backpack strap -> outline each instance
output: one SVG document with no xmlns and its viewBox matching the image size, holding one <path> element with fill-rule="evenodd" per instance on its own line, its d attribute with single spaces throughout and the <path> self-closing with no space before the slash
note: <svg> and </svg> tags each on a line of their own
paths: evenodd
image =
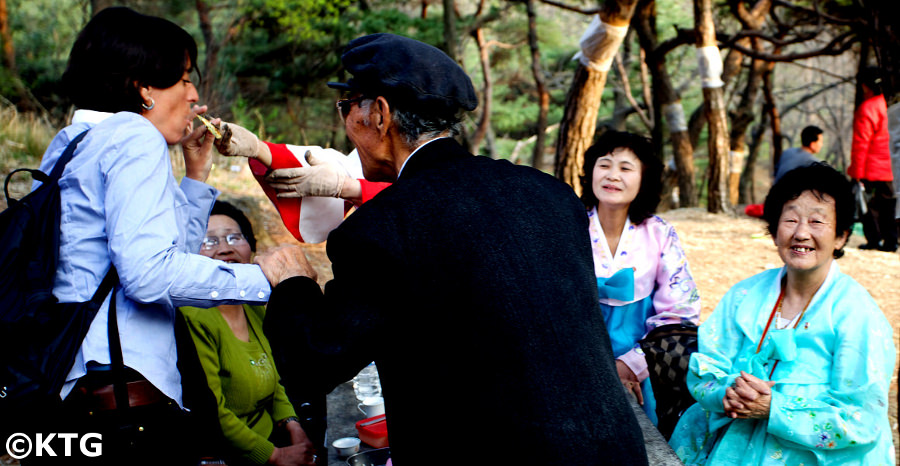
<svg viewBox="0 0 900 466">
<path fill-rule="evenodd" d="M 73 156 L 76 148 L 80 141 L 85 137 L 89 130 L 86 130 L 74 137 L 71 141 L 55 164 L 53 169 L 49 175 L 49 179 L 52 181 L 56 181 L 60 178 L 65 167 Z"/>
<path fill-rule="evenodd" d="M 116 296 L 114 292 L 111 297 L 108 312 L 108 337 L 113 379 L 114 396 L 116 401 L 116 410 L 123 415 L 129 407 L 129 398 L 127 390 L 127 383 L 124 363 L 118 329 L 116 307 Z M 118 283 L 119 279 L 115 266 L 111 266 L 91 301 L 101 302 L 114 286 Z"/>
</svg>

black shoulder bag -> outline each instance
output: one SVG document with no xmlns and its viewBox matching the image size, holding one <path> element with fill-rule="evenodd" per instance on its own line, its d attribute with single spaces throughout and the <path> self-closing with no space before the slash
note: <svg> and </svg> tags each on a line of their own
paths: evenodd
<svg viewBox="0 0 900 466">
<path fill-rule="evenodd" d="M 67 163 L 71 160 L 77 145 L 85 135 L 86 131 L 72 140 L 57 162 L 49 176 L 38 170 L 18 169 L 7 175 L 4 188 L 9 207 L 0 214 L 0 269 L 5 274 L 0 286 L 0 403 L 0 439 L 13 432 L 22 431 L 29 421 L 40 419 L 43 413 L 57 413 L 61 402 L 59 393 L 92 321 L 106 297 L 119 281 L 114 267 L 110 268 L 90 301 L 79 303 L 59 303 L 52 293 L 58 260 L 60 223 L 60 190 L 58 182 Z M 10 199 L 8 187 L 11 175 L 21 171 L 30 172 L 33 178 L 43 183 L 20 200 Z M 110 313 L 115 312 L 112 298 Z"/>
</svg>

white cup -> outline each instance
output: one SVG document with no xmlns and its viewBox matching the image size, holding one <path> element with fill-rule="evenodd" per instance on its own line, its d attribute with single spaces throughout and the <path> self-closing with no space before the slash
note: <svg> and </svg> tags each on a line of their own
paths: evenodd
<svg viewBox="0 0 900 466">
<path fill-rule="evenodd" d="M 360 439 L 353 437 L 346 437 L 344 438 L 340 438 L 334 441 L 332 445 L 336 450 L 339 457 L 347 457 L 358 452 L 360 444 Z"/>
<path fill-rule="evenodd" d="M 383 397 L 368 397 L 358 404 L 358 409 L 368 418 L 385 414 L 384 401 Z"/>
</svg>

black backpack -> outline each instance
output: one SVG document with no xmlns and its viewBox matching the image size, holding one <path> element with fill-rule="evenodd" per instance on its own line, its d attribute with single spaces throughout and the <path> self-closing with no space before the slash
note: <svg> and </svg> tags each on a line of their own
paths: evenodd
<svg viewBox="0 0 900 466">
<path fill-rule="evenodd" d="M 87 130 L 74 138 L 65 150 L 49 175 L 34 169 L 18 169 L 7 175 L 4 187 L 8 208 L 0 213 L 0 268 L 4 277 L 0 283 L 0 408 L 0 438 L 5 438 L 7 434 L 20 431 L 30 420 L 40 422 L 41 413 L 52 412 L 60 406 L 59 393 L 92 321 L 105 298 L 119 281 L 115 269 L 111 267 L 91 300 L 83 303 L 58 303 L 52 292 L 58 262 L 60 223 L 60 190 L 58 181 L 66 165 L 71 159 L 77 145 L 85 136 Z M 43 184 L 20 200 L 10 199 L 8 188 L 11 176 L 20 171 L 30 172 L 33 178 Z"/>
</svg>

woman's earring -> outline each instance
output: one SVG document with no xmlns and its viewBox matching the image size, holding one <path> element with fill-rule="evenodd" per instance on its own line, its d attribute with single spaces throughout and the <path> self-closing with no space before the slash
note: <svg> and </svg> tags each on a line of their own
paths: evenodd
<svg viewBox="0 0 900 466">
<path fill-rule="evenodd" d="M 141 104 L 144 109 L 146 110 L 150 110 L 154 108 L 155 104 L 154 98 L 150 97 L 150 102 L 149 106 L 145 103 L 143 103 Z"/>
</svg>

